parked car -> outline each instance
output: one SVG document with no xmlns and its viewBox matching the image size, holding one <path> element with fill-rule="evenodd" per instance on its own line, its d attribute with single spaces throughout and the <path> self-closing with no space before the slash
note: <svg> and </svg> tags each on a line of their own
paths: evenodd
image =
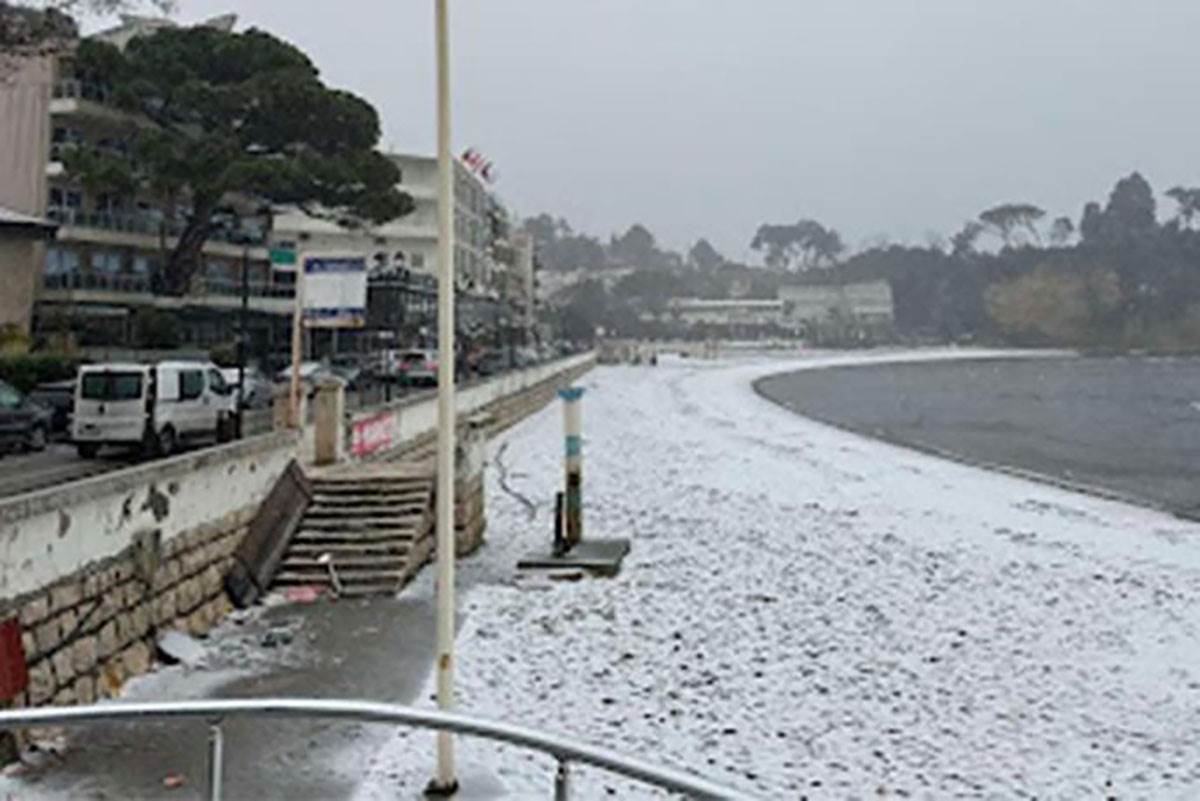
<svg viewBox="0 0 1200 801">
<path fill-rule="evenodd" d="M 474 368 L 475 372 L 481 376 L 489 376 L 497 374 L 506 370 L 509 366 L 509 360 L 503 351 L 496 350 L 488 350 L 483 353 L 475 363 Z"/>
<path fill-rule="evenodd" d="M 409 385 L 418 386 L 436 386 L 438 366 L 436 352 L 428 350 L 411 350 L 401 353 L 399 368 L 402 376 Z"/>
<path fill-rule="evenodd" d="M 272 384 L 260 370 L 254 367 L 246 367 L 244 371 L 245 383 L 245 389 L 242 399 L 243 408 L 250 409 L 260 409 L 267 408 L 272 404 L 273 389 Z M 235 404 L 238 393 L 238 368 L 221 368 L 222 375 L 231 389 Z"/>
<path fill-rule="evenodd" d="M 30 400 L 51 411 L 51 420 L 49 431 L 51 439 L 58 437 L 69 437 L 71 421 L 73 415 L 75 396 L 75 379 L 39 384 L 28 395 Z"/>
<path fill-rule="evenodd" d="M 78 377 L 72 436 L 81 458 L 94 458 L 104 445 L 141 448 L 146 454 L 169 455 L 186 442 L 207 439 L 222 441 L 230 435 L 236 399 L 219 369 L 211 363 L 196 361 L 165 361 L 154 364 L 118 363 L 83 366 Z"/>
<path fill-rule="evenodd" d="M 52 412 L 31 400 L 6 382 L 0 381 L 0 453 L 12 450 L 39 451 L 44 449 L 50 432 Z"/>
</svg>

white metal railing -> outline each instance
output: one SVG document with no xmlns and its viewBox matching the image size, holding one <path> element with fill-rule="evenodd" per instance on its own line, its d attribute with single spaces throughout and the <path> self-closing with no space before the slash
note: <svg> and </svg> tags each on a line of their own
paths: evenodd
<svg viewBox="0 0 1200 801">
<path fill-rule="evenodd" d="M 223 721 L 228 718 L 249 717 L 317 718 L 400 725 L 480 737 L 538 751 L 554 757 L 557 764 L 553 788 L 555 801 L 566 801 L 570 798 L 571 764 L 586 764 L 690 798 L 753 801 L 753 797 L 698 776 L 528 728 L 461 715 L 376 702 L 326 699 L 269 698 L 120 703 L 67 707 L 47 707 L 0 711 L 0 729 L 40 726 L 85 726 L 108 722 L 130 722 L 151 719 L 203 719 L 209 723 L 207 797 L 211 801 L 222 800 L 224 749 Z"/>
</svg>

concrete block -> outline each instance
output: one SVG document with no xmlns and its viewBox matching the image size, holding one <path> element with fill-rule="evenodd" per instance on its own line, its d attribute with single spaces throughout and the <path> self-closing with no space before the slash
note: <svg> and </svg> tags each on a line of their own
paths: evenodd
<svg viewBox="0 0 1200 801">
<path fill-rule="evenodd" d="M 50 661 L 44 659 L 28 667 L 28 685 L 27 690 L 30 704 L 35 706 L 43 704 L 52 698 L 57 686 Z"/>
<path fill-rule="evenodd" d="M 50 614 L 50 604 L 48 596 L 40 593 L 24 603 L 19 611 L 19 621 L 23 627 L 30 627 L 44 620 Z"/>
<path fill-rule="evenodd" d="M 92 704 L 96 700 L 95 695 L 95 691 L 96 681 L 90 676 L 80 676 L 76 678 L 73 689 L 76 700 L 79 704 Z"/>
<path fill-rule="evenodd" d="M 132 608 L 143 601 L 145 593 L 145 586 L 139 581 L 130 581 L 124 587 L 124 605 L 126 609 Z"/>
<path fill-rule="evenodd" d="M 122 585 L 114 585 L 105 592 L 102 597 L 102 608 L 97 614 L 100 619 L 105 620 L 113 619 L 122 612 L 124 605 L 124 591 Z"/>
<path fill-rule="evenodd" d="M 222 576 L 215 564 L 210 564 L 201 575 L 202 591 L 205 598 L 210 598 L 219 593 L 222 587 Z"/>
<path fill-rule="evenodd" d="M 75 697 L 73 687 L 62 688 L 54 697 L 53 702 L 53 706 L 69 706 L 75 703 Z"/>
<path fill-rule="evenodd" d="M 118 646 L 123 647 L 135 640 L 137 636 L 133 621 L 133 617 L 131 613 L 126 612 L 118 615 L 115 619 Z"/>
<path fill-rule="evenodd" d="M 143 641 L 136 641 L 123 651 L 120 656 L 126 679 L 147 672 L 151 663 L 151 654 L 148 646 Z"/>
<path fill-rule="evenodd" d="M 144 602 L 134 607 L 132 612 L 133 628 L 137 637 L 144 637 L 149 631 L 151 623 L 150 603 Z"/>
<path fill-rule="evenodd" d="M 83 578 L 82 583 L 82 591 L 84 599 L 92 599 L 98 597 L 101 592 L 100 586 L 101 582 L 100 577 L 98 573 L 91 573 Z"/>
<path fill-rule="evenodd" d="M 53 654 L 52 658 L 52 662 L 57 685 L 62 686 L 71 684 L 75 676 L 75 672 L 73 662 L 73 648 L 67 647 L 61 649 Z"/>
<path fill-rule="evenodd" d="M 115 620 L 108 620 L 100 629 L 97 635 L 97 656 L 101 659 L 106 659 L 114 655 L 118 650 L 121 644 L 118 634 Z"/>
<path fill-rule="evenodd" d="M 51 613 L 77 606 L 82 599 L 82 582 L 78 580 L 72 580 L 52 587 L 50 593 L 50 599 Z"/>
<path fill-rule="evenodd" d="M 162 626 L 166 624 L 176 616 L 176 591 L 172 589 L 163 592 L 156 598 L 153 604 L 153 620 L 155 625 Z"/>
<path fill-rule="evenodd" d="M 79 627 L 79 621 L 76 613 L 74 609 L 68 609 L 61 614 L 57 619 L 59 626 L 60 634 L 59 638 L 60 642 L 64 641 L 75 636 Z"/>
<path fill-rule="evenodd" d="M 97 661 L 97 636 L 86 636 L 79 639 L 75 642 L 72 648 L 73 667 L 76 675 L 89 674 L 95 668 Z"/>
<path fill-rule="evenodd" d="M 46 621 L 39 625 L 35 631 L 35 636 L 38 652 L 42 654 L 49 653 L 57 647 L 61 640 L 59 623 L 57 618 Z"/>
<path fill-rule="evenodd" d="M 37 645 L 36 638 L 33 631 L 27 630 L 22 631 L 22 650 L 23 648 L 26 663 L 32 662 L 40 656 L 41 652 Z"/>
<path fill-rule="evenodd" d="M 114 698 L 119 696 L 121 688 L 126 680 L 127 676 L 122 655 L 118 654 L 104 663 L 97 677 L 96 688 L 97 694 L 105 698 Z"/>
</svg>

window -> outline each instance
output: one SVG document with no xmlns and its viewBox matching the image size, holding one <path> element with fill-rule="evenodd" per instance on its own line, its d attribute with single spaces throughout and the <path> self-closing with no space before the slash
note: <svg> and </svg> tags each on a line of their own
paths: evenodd
<svg viewBox="0 0 1200 801">
<path fill-rule="evenodd" d="M 422 269 L 425 265 L 425 261 L 424 254 L 414 252 L 411 257 L 411 264 L 414 269 Z"/>
<path fill-rule="evenodd" d="M 49 191 L 49 199 L 48 204 L 51 208 L 62 207 L 64 203 L 64 194 L 61 188 L 53 187 Z"/>
<path fill-rule="evenodd" d="M 61 126 L 57 126 L 52 130 L 51 142 L 55 144 L 60 144 L 66 142 L 68 139 L 68 129 Z"/>
<path fill-rule="evenodd" d="M 399 268 L 406 266 L 406 257 L 403 251 L 396 251 L 393 255 L 393 265 Z"/>
<path fill-rule="evenodd" d="M 112 275 L 119 274 L 122 270 L 123 259 L 122 255 L 119 251 L 111 250 L 96 250 L 92 252 L 91 259 L 92 268 L 94 272 L 107 275 Z"/>
<path fill-rule="evenodd" d="M 142 374 L 134 372 L 106 372 L 86 372 L 81 380 L 81 397 L 86 400 L 103 401 L 123 401 L 140 399 L 142 394 Z"/>
<path fill-rule="evenodd" d="M 208 369 L 208 375 L 209 387 L 215 393 L 221 395 L 225 395 L 229 394 L 229 386 L 220 372 L 216 369 Z"/>
<path fill-rule="evenodd" d="M 132 272 L 136 275 L 144 276 L 150 274 L 155 269 L 156 261 L 153 257 L 143 254 L 134 254 L 132 261 Z"/>
<path fill-rule="evenodd" d="M 81 192 L 77 190 L 69 190 L 65 192 L 65 207 L 73 209 L 81 209 L 83 204 L 83 197 Z"/>
<path fill-rule="evenodd" d="M 45 272 L 48 275 L 60 275 L 79 272 L 80 264 L 79 252 L 62 246 L 51 246 L 47 248 Z"/>
<path fill-rule="evenodd" d="M 14 409 L 21 405 L 21 396 L 16 390 L 6 383 L 0 382 L 0 408 Z"/>
<path fill-rule="evenodd" d="M 199 370 L 182 370 L 179 375 L 179 384 L 180 390 L 179 395 L 181 400 L 192 400 L 201 397 L 204 387 L 204 378 L 203 373 Z"/>
</svg>

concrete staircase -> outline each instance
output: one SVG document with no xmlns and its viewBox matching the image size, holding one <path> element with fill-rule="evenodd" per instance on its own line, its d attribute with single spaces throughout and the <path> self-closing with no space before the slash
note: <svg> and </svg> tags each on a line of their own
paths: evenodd
<svg viewBox="0 0 1200 801">
<path fill-rule="evenodd" d="M 274 587 L 319 586 L 341 597 L 396 593 L 431 556 L 433 545 L 433 476 L 425 472 L 406 471 L 395 465 L 365 473 L 332 474 L 311 479 L 313 498 L 290 543 L 274 580 Z"/>
</svg>

